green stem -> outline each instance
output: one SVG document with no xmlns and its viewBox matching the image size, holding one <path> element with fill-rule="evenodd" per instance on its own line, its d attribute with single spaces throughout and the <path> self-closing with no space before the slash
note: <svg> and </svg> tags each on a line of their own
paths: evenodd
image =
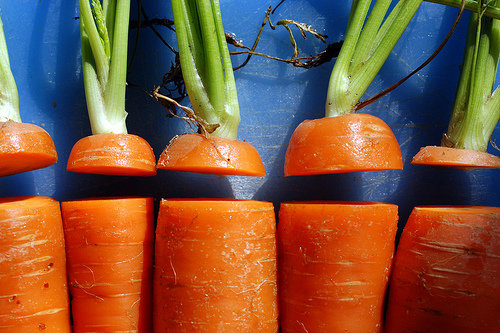
<svg viewBox="0 0 500 333">
<path fill-rule="evenodd" d="M 233 72 L 222 23 L 219 2 L 215 0 L 171 0 L 177 39 L 179 51 L 179 56 L 185 84 L 191 103 L 196 114 L 208 123 L 220 125 L 212 135 L 229 138 L 236 138 L 239 121 L 239 109 Z"/>
<path fill-rule="evenodd" d="M 400 0 L 382 24 L 391 1 L 381 0 L 376 2 L 367 21 L 366 18 L 371 1 L 367 0 L 354 1 L 343 46 L 334 66 L 330 80 L 326 106 L 326 117 L 332 117 L 350 113 L 355 111 L 355 107 L 379 71 L 423 0 Z"/>
<path fill-rule="evenodd" d="M 480 14 L 472 13 L 470 20 L 462 69 L 453 109 L 447 133 L 443 136 L 443 144 L 451 147 L 481 151 L 486 151 L 488 143 L 496 125 L 500 119 L 500 94 L 496 91 L 492 93 L 493 87 L 495 81 L 500 50 L 500 21 L 486 17 Z M 495 0 L 495 6 L 500 5 L 500 0 Z M 478 3 L 478 12 L 480 12 L 481 3 Z"/>
<path fill-rule="evenodd" d="M 125 121 L 127 114 L 125 110 L 126 72 L 127 60 L 128 30 L 130 6 L 130 0 L 104 0 L 102 7 L 99 0 L 92 0 L 93 10 L 91 8 L 88 0 L 79 0 L 83 71 L 88 112 L 93 134 L 110 133 L 127 133 Z"/>
<path fill-rule="evenodd" d="M 500 19 L 500 8 L 496 5 L 492 5 L 488 5 L 484 14 L 485 15 L 496 19 Z M 425 0 L 425 1 L 454 7 L 459 8 L 461 7 L 462 0 Z M 465 5 L 465 9 L 471 11 L 478 13 L 478 8 L 477 6 L 478 2 L 474 0 L 466 0 Z"/>
<path fill-rule="evenodd" d="M 17 87 L 13 75 L 11 71 L 6 41 L 3 29 L 3 24 L 0 18 L 0 121 L 12 121 L 21 122 L 21 119 L 19 109 L 19 103 Z"/>
</svg>

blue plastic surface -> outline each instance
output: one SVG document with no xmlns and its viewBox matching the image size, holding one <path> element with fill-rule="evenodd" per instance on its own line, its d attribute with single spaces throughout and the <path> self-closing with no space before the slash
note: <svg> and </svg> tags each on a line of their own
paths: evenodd
<svg viewBox="0 0 500 333">
<path fill-rule="evenodd" d="M 52 196 L 60 201 L 95 196 L 140 195 L 160 197 L 230 197 L 271 201 L 277 206 L 283 201 L 321 199 L 336 200 L 363 200 L 395 203 L 400 206 L 400 219 L 403 224 L 414 206 L 426 204 L 499 205 L 499 173 L 495 170 L 466 171 L 411 166 L 410 159 L 422 146 L 439 144 L 442 133 L 446 128 L 459 74 L 468 15 L 463 19 L 453 37 L 437 59 L 402 86 L 363 111 L 379 116 L 391 126 L 401 146 L 405 166 L 404 170 L 287 178 L 282 177 L 285 151 L 292 132 L 302 120 L 323 117 L 328 81 L 334 61 L 313 69 L 306 70 L 263 58 L 253 57 L 247 66 L 235 72 L 241 111 L 239 137 L 253 144 L 261 154 L 269 176 L 263 178 L 227 177 L 160 171 L 157 176 L 150 178 L 87 175 L 65 172 L 66 162 L 73 144 L 79 139 L 90 134 L 90 128 L 83 89 L 77 1 L 61 0 L 0 0 L 0 7 L 13 71 L 19 90 L 22 120 L 40 125 L 53 136 L 59 156 L 59 162 L 48 168 L 0 179 L 0 196 L 10 196 L 31 194 Z M 157 157 L 174 135 L 192 131 L 182 120 L 167 118 L 167 112 L 142 90 L 150 91 L 161 82 L 163 73 L 169 70 L 174 57 L 149 28 L 140 31 L 135 57 L 130 68 L 127 94 L 128 130 L 149 140 Z M 366 94 L 371 96 L 392 84 L 422 63 L 445 37 L 458 10 L 434 4 L 424 3 Z M 274 22 L 283 17 L 311 24 L 331 42 L 343 39 L 351 1 L 287 0 L 272 17 Z M 275 5 L 280 1 L 236 1 L 222 0 L 221 5 L 225 30 L 236 35 L 245 45 L 252 45 L 269 5 Z M 266 27 L 257 51 L 281 57 L 289 57 L 292 53 L 288 36 L 282 27 L 274 31 Z M 169 0 L 142 0 L 143 5 L 150 18 L 171 17 Z M 322 51 L 324 44 L 310 36 L 304 41 L 294 29 L 303 56 Z M 165 28 L 157 27 L 161 34 L 171 45 L 175 45 L 175 35 Z M 130 52 L 134 44 L 136 30 L 130 30 Z M 232 61 L 235 66 L 243 62 L 244 56 L 235 56 Z M 132 1 L 132 20 L 137 16 L 137 3 Z M 492 139 L 500 142 L 498 127 Z M 498 154 L 490 145 L 490 152 Z"/>
</svg>

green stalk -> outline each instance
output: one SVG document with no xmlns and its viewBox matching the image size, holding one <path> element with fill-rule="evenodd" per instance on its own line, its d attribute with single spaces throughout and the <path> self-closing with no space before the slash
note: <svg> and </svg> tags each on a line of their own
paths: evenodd
<svg viewBox="0 0 500 333">
<path fill-rule="evenodd" d="M 79 0 L 82 54 L 84 82 L 88 111 L 93 134 L 112 133 L 127 133 L 125 121 L 127 114 L 125 110 L 125 100 L 128 32 L 130 9 L 130 0 L 104 0 L 102 6 L 99 0 L 92 0 L 92 9 L 88 0 Z"/>
<path fill-rule="evenodd" d="M 3 24 L 0 18 L 0 122 L 9 121 L 21 122 L 21 119 L 19 109 L 19 103 L 17 87 L 13 75 L 11 71 L 7 47 L 3 29 Z"/>
<path fill-rule="evenodd" d="M 354 112 L 357 104 L 379 71 L 423 0 L 400 0 L 395 6 L 385 21 L 384 20 L 391 1 L 387 0 L 377 0 L 367 20 L 371 0 L 356 0 L 352 5 L 345 40 L 331 74 L 326 103 L 326 117 L 332 117 Z"/>
<path fill-rule="evenodd" d="M 184 81 L 193 109 L 197 115 L 210 124 L 219 124 L 220 126 L 211 134 L 216 136 L 235 139 L 240 118 L 235 81 L 222 23 L 220 8 L 218 0 L 171 0 L 174 19 L 180 60 Z"/>
<path fill-rule="evenodd" d="M 444 135 L 442 144 L 451 147 L 465 149 L 470 149 L 483 152 L 487 150 L 488 143 L 496 125 L 500 119 L 500 94 L 497 89 L 492 93 L 495 80 L 500 52 L 500 21 L 482 15 L 481 10 L 482 3 L 478 3 L 478 10 L 479 14 L 473 13 L 470 19 L 462 69 L 453 109 L 447 133 Z M 500 6 L 500 0 L 496 0 L 493 5 Z"/>
<path fill-rule="evenodd" d="M 488 4 L 484 13 L 484 15 L 497 19 L 500 19 L 500 7 L 496 5 Z M 425 0 L 425 1 L 454 7 L 459 8 L 461 7 L 462 0 Z M 475 0 L 465 0 L 465 9 L 474 12 L 479 13 L 478 8 L 478 2 Z"/>
</svg>

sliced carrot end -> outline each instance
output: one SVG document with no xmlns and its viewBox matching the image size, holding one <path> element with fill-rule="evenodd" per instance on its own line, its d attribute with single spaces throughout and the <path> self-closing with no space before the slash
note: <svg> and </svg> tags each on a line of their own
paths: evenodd
<svg viewBox="0 0 500 333">
<path fill-rule="evenodd" d="M 396 139 L 388 125 L 380 119 L 374 116 L 366 114 L 350 114 L 342 116 L 312 120 L 307 120 L 301 123 L 293 133 L 286 153 L 284 171 L 286 176 L 309 175 L 370 171 L 402 169 L 403 165 L 400 148 Z"/>
<path fill-rule="evenodd" d="M 111 175 L 134 176 L 153 176 L 157 173 L 155 167 L 156 161 L 153 151 L 149 144 L 142 138 L 138 136 L 130 134 L 99 134 L 86 137 L 79 140 L 74 146 L 70 154 L 68 161 L 67 170 L 72 172 L 96 174 Z"/>
<path fill-rule="evenodd" d="M 444 167 L 456 168 L 468 170 L 479 168 L 500 168 L 500 157 L 488 153 L 471 150 L 436 146 L 427 146 L 420 149 L 420 150 L 414 157 L 411 163 L 414 165 L 426 165 Z"/>
<path fill-rule="evenodd" d="M 36 125 L 27 123 L 18 123 L 11 120 L 6 122 L 0 122 L 0 176 L 7 176 L 43 168 L 47 167 L 57 162 L 57 155 L 54 143 L 49 134 L 42 128 Z"/>
<path fill-rule="evenodd" d="M 166 170 L 223 175 L 230 175 L 253 176 L 261 177 L 266 176 L 266 172 L 260 156 L 255 148 L 251 144 L 247 142 L 216 137 L 207 138 L 199 134 L 184 134 L 173 138 L 161 155 L 158 161 L 157 168 Z"/>
</svg>

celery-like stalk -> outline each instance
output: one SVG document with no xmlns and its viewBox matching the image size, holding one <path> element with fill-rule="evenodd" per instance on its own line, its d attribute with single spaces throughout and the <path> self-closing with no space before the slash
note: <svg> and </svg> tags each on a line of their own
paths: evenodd
<svg viewBox="0 0 500 333">
<path fill-rule="evenodd" d="M 0 18 L 0 121 L 12 121 L 21 122 L 21 119 L 19 109 L 19 103 L 17 87 L 13 75 L 11 71 L 7 47 L 3 29 L 3 24 Z"/>
<path fill-rule="evenodd" d="M 461 74 L 450 121 L 447 133 L 443 136 L 442 145 L 450 147 L 482 151 L 486 151 L 488 143 L 496 125 L 500 119 L 500 93 L 498 88 L 492 93 L 497 71 L 500 49 L 500 21 L 484 16 L 481 11 L 484 7 L 483 1 L 479 1 L 477 5 L 477 11 L 481 14 L 471 13 Z M 493 1 L 494 6 L 500 6 L 500 0 Z"/>
<path fill-rule="evenodd" d="M 344 43 L 335 63 L 330 79 L 326 105 L 326 117 L 332 117 L 350 113 L 355 111 L 355 107 L 379 71 L 423 0 L 401 0 L 397 3 L 384 21 L 387 12 L 392 0 L 377 0 L 370 12 L 371 0 L 353 0 Z"/>
<path fill-rule="evenodd" d="M 216 136 L 235 139 L 240 118 L 235 81 L 228 49 L 223 28 L 219 4 L 219 0 L 171 0 L 181 66 L 185 85 L 194 111 L 200 117 L 209 124 L 219 124 L 218 128 L 211 134 Z"/>
<path fill-rule="evenodd" d="M 130 0 L 103 0 L 103 4 L 98 0 L 92 0 L 92 8 L 88 0 L 79 0 L 82 54 L 84 82 L 88 111 L 93 134 L 112 133 L 127 133 L 125 121 L 127 115 L 125 108 L 126 75 L 128 35 L 130 8 Z"/>
<path fill-rule="evenodd" d="M 483 12 L 485 15 L 496 19 L 500 19 L 500 7 L 496 5 L 490 3 L 486 4 L 485 8 L 478 9 L 478 1 L 474 0 L 465 0 L 465 9 L 471 11 L 478 13 Z M 460 8 L 462 4 L 462 0 L 426 0 L 424 1 L 445 5 Z"/>
</svg>

